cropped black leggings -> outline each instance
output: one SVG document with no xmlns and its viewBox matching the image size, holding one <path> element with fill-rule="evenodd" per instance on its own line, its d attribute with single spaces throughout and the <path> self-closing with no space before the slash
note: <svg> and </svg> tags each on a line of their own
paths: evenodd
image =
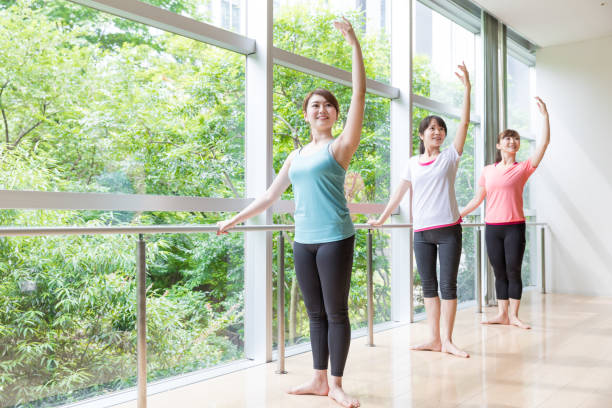
<svg viewBox="0 0 612 408">
<path fill-rule="evenodd" d="M 520 224 L 498 225 L 486 225 L 485 232 L 485 238 L 489 260 L 494 270 L 495 278 L 495 286 L 497 299 L 506 300 L 509 298 L 516 299 L 521 299 L 522 293 L 521 267 L 526 244 L 525 235 L 525 222 Z"/>
<path fill-rule="evenodd" d="M 457 299 L 457 279 L 462 247 L 462 228 L 460 224 L 451 226 L 438 228 L 429 230 L 419 231 L 414 233 L 414 249 L 418 272 L 420 276 L 423 290 L 423 296 L 426 298 L 438 297 L 438 283 L 436 271 L 436 261 L 437 255 L 439 256 L 440 270 L 440 286 L 441 298 L 447 300 Z"/>
<path fill-rule="evenodd" d="M 310 335 L 313 357 L 313 368 L 319 370 L 327 370 L 329 358 L 331 361 L 331 375 L 342 377 L 349 349 L 351 334 L 348 312 L 348 300 L 352 270 L 355 239 L 354 235 L 343 240 L 318 244 L 308 244 L 294 243 L 294 261 L 296 274 L 310 321 Z"/>
</svg>

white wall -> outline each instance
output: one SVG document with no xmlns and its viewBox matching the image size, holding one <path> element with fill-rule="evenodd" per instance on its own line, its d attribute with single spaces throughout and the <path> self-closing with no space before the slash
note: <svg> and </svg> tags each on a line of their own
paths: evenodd
<svg viewBox="0 0 612 408">
<path fill-rule="evenodd" d="M 534 176 L 532 192 L 539 220 L 549 223 L 551 229 L 547 249 L 547 286 L 551 292 L 612 296 L 612 36 L 599 39 L 545 48 L 538 51 L 536 68 L 537 82 L 537 93 L 548 104 L 551 122 L 551 143 L 542 164 Z"/>
</svg>

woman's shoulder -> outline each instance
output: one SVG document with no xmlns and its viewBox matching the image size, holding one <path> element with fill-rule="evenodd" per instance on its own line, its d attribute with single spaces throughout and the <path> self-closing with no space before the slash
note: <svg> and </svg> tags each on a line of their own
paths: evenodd
<svg viewBox="0 0 612 408">
<path fill-rule="evenodd" d="M 495 163 L 487 165 L 485 165 L 482 170 L 481 173 L 481 177 L 486 178 L 491 170 L 494 169 L 495 165 Z"/>
<path fill-rule="evenodd" d="M 301 149 L 302 148 L 297 148 L 290 152 L 286 159 L 285 158 L 285 163 L 290 164 L 291 164 L 293 160 L 299 153 Z"/>
<path fill-rule="evenodd" d="M 406 166 L 413 166 L 418 164 L 420 156 L 419 154 L 411 156 L 410 156 L 406 162 Z"/>
</svg>

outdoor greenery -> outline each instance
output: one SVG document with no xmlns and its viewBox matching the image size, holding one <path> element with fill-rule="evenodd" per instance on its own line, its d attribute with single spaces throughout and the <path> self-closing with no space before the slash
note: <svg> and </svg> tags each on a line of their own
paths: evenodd
<svg viewBox="0 0 612 408">
<path fill-rule="evenodd" d="M 0 158 L 0 189 L 128 193 L 221 197 L 242 197 L 244 193 L 243 139 L 244 127 L 244 57 L 224 50 L 129 22 L 65 1 L 3 1 L 0 11 L 0 107 L 2 115 Z M 0 240 L 0 406 L 51 406 L 135 385 L 135 236 L 18 237 Z M 148 310 L 149 380 L 243 358 L 242 332 L 243 246 L 241 233 L 219 238 L 205 234 L 183 235 L 148 235 Z M 0 212 L 1 225 L 88 225 L 191 223 L 211 224 L 226 215 L 199 213 L 67 211 L 8 211 Z"/>
<path fill-rule="evenodd" d="M 244 197 L 245 56 L 115 17 L 62 0 L 4 0 L 0 4 L 0 189 L 171 195 L 232 198 Z M 0 407 L 31 407 L 54 406 L 135 385 L 136 329 L 135 236 L 118 235 L 99 236 L 28 237 L 0 238 Z M 223 237 L 206 234 L 147 235 L 147 284 L 149 381 L 243 358 L 243 235 L 232 233 Z M 384 202 L 389 196 L 389 129 L 390 101 L 368 94 L 362 142 L 347 172 L 346 195 L 351 202 Z M 290 152 L 310 140 L 301 110 L 302 98 L 314 87 L 326 87 L 335 93 L 341 105 L 341 117 L 333 132 L 340 133 L 351 96 L 351 89 L 277 66 L 274 70 L 274 168 L 277 172 Z M 274 17 L 274 45 L 350 70 L 351 50 L 331 24 L 338 16 L 323 9 L 315 13 L 301 6 L 285 8 Z M 231 214 L 220 213 L 0 210 L 0 225 L 30 226 L 213 223 Z M 308 323 L 293 271 L 292 234 L 286 234 L 286 297 L 287 343 L 296 343 L 308 340 Z M 376 322 L 390 321 L 390 235 L 377 230 L 374 234 Z M 358 232 L 350 302 L 352 327 L 359 328 L 366 323 L 366 232 Z M 358 32 L 365 53 L 367 77 L 385 80 L 390 77 L 389 39 L 385 33 Z M 474 139 L 470 130 L 456 186 L 461 206 L 473 195 Z M 473 239 L 466 238 L 460 279 L 462 300 L 473 298 Z M 429 60 L 416 57 L 414 74 L 419 93 L 428 96 Z M 196 16 L 202 11 L 187 1 L 153 0 L 147 2 L 180 13 Z M 276 214 L 275 223 L 293 223 L 290 214 Z M 428 113 L 415 107 L 415 124 Z M 358 214 L 353 221 L 366 222 L 366 217 Z M 356 13 L 347 17 L 355 21 L 362 17 Z M 291 188 L 282 198 L 292 199 Z"/>
</svg>

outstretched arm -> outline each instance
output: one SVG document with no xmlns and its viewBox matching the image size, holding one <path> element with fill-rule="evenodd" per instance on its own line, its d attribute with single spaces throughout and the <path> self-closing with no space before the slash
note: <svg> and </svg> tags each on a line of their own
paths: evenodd
<svg viewBox="0 0 612 408">
<path fill-rule="evenodd" d="M 347 169 L 351 159 L 358 147 L 362 128 L 364 114 L 366 83 L 365 69 L 360 44 L 350 23 L 345 17 L 342 22 L 334 22 L 334 25 L 342 34 L 352 48 L 352 96 L 345 126 L 341 134 L 332 145 L 333 153 L 336 160 L 343 168 Z"/>
<path fill-rule="evenodd" d="M 482 202 L 484 199 L 486 195 L 486 190 L 484 186 L 480 186 L 474 197 L 466 206 L 461 212 L 460 214 L 462 218 L 466 216 L 476 209 Z"/>
<path fill-rule="evenodd" d="M 368 224 L 372 226 L 381 226 L 387 219 L 391 214 L 394 209 L 399 205 L 405 194 L 409 190 L 411 186 L 411 182 L 406 180 L 401 180 L 398 186 L 390 198 L 388 203 L 383 212 L 378 219 L 372 219 L 368 220 Z"/>
<path fill-rule="evenodd" d="M 228 220 L 221 221 L 217 223 L 218 228 L 217 235 L 228 233 L 228 230 L 237 224 L 242 222 L 262 212 L 271 206 L 276 201 L 280 198 L 281 194 L 286 190 L 291 183 L 288 175 L 292 160 L 296 152 L 294 150 L 285 161 L 281 169 L 271 185 L 263 194 L 251 203 L 238 214 Z"/>
<path fill-rule="evenodd" d="M 539 110 L 543 117 L 542 139 L 539 144 L 536 148 L 531 158 L 531 163 L 532 167 L 537 167 L 541 161 L 544 155 L 550 141 L 550 130 L 549 117 L 546 105 L 540 97 L 535 97 Z"/>
<path fill-rule="evenodd" d="M 464 92 L 461 120 L 458 126 L 455 138 L 453 142 L 455 148 L 459 155 L 462 154 L 467 134 L 470 121 L 470 102 L 471 84 L 469 78 L 469 74 L 464 63 L 458 66 L 458 67 L 462 74 L 456 73 L 454 74 L 458 77 L 465 87 Z"/>
</svg>

